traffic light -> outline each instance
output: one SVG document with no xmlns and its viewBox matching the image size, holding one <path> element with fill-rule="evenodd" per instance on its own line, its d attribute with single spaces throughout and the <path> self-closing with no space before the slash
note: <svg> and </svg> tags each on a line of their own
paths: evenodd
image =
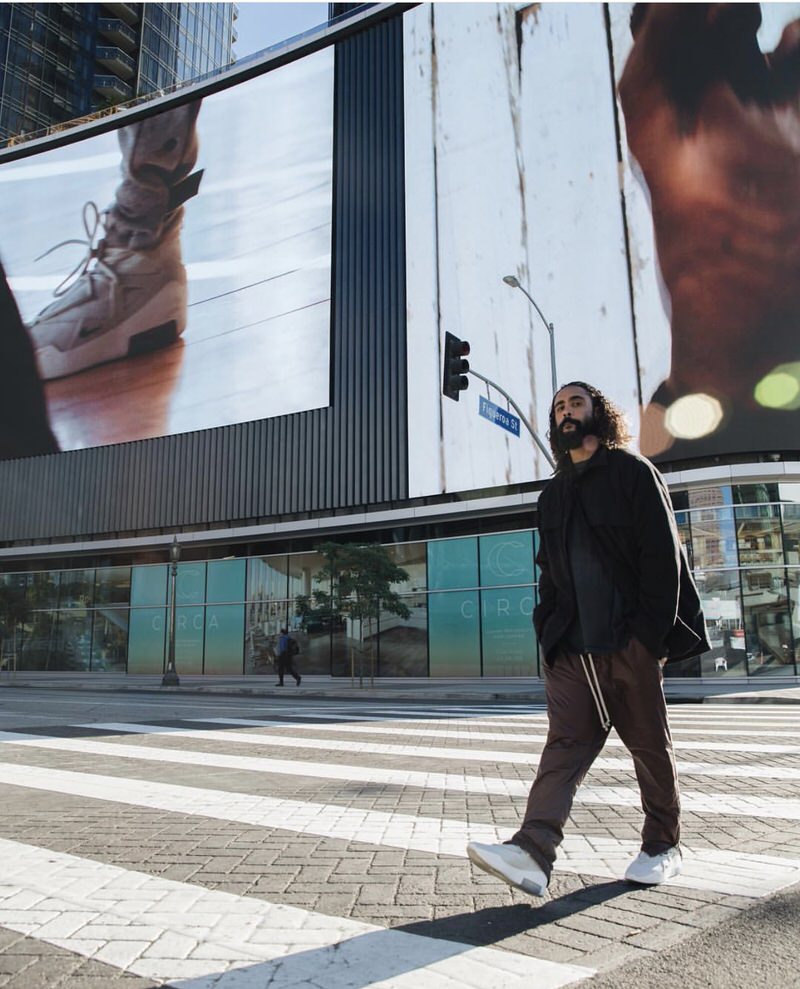
<svg viewBox="0 0 800 989">
<path fill-rule="evenodd" d="M 445 345 L 443 379 L 443 385 L 442 389 L 444 396 L 458 401 L 460 392 L 468 388 L 469 382 L 467 375 L 469 368 L 469 363 L 465 358 L 470 352 L 469 342 L 461 340 L 447 331 L 445 338 Z"/>
</svg>

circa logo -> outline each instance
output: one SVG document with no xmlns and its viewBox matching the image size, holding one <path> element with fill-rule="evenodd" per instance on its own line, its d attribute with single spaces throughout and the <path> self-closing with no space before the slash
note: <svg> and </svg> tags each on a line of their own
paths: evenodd
<svg viewBox="0 0 800 989">
<path fill-rule="evenodd" d="M 526 596 L 513 603 L 508 598 L 498 598 L 491 602 L 481 599 L 481 614 L 482 618 L 495 617 L 511 617 L 515 614 L 519 614 L 528 618 L 532 616 L 534 604 L 533 596 Z M 475 601 L 463 601 L 460 610 L 463 618 L 469 620 L 477 618 L 478 610 Z"/>
</svg>

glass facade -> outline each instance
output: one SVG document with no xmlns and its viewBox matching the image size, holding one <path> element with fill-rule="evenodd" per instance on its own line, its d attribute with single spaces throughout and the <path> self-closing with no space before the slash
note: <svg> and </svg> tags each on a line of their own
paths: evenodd
<svg viewBox="0 0 800 989">
<path fill-rule="evenodd" d="M 384 612 L 362 630 L 315 605 L 314 591 L 330 591 L 318 576 L 324 558 L 313 552 L 179 563 L 175 581 L 175 648 L 178 673 L 214 675 L 273 674 L 279 629 L 287 626 L 300 645 L 299 668 L 303 674 L 456 677 L 540 675 L 540 658 L 530 619 L 536 599 L 535 530 L 523 530 L 390 545 L 386 550 L 410 578 L 394 587 L 409 610 L 408 618 Z M 696 579 L 706 615 L 711 650 L 700 657 L 667 667 L 667 676 L 796 676 L 800 631 L 800 485 L 763 484 L 696 489 L 674 495 L 679 531 Z M 0 668 L 30 671 L 77 671 L 161 674 L 166 661 L 172 584 L 168 564 L 0 574 Z"/>
<path fill-rule="evenodd" d="M 679 528 L 703 603 L 712 650 L 697 659 L 668 667 L 668 675 L 738 676 L 797 675 L 799 618 L 797 607 L 797 589 L 800 582 L 800 486 L 793 484 L 766 483 L 690 490 L 675 497 Z"/>
<path fill-rule="evenodd" d="M 40 4 L 4 3 L 0 6 L 0 142 L 14 135 L 34 132 L 88 113 L 92 107 L 92 83 L 94 72 L 97 4 Z"/>
<path fill-rule="evenodd" d="M 233 63 L 235 4 L 229 3 L 128 3 L 108 4 L 0 3 L 0 143 L 19 135 L 37 133 L 53 125 L 80 118 L 101 108 L 182 83 Z"/>
<path fill-rule="evenodd" d="M 195 3 L 147 3 L 141 5 L 141 19 L 139 69 L 136 91 L 137 95 L 168 88 L 176 83 L 199 77 L 214 69 L 232 63 L 234 5 L 230 3 L 199 2 Z"/>
</svg>

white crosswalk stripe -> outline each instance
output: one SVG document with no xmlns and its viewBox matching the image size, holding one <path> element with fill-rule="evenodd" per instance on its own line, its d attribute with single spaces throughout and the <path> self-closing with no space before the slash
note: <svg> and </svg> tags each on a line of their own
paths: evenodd
<svg viewBox="0 0 800 989">
<path fill-rule="evenodd" d="M 482 741 L 503 741 L 524 744 L 544 744 L 547 735 L 501 733 L 454 729 L 450 730 L 433 729 L 416 727 L 413 732 L 417 737 L 428 738 Z M 800 754 L 800 745 L 781 745 L 769 744 L 755 745 L 732 742 L 706 741 L 684 741 L 684 747 L 698 750 L 719 751 L 733 751 L 764 754 Z M 299 730 L 310 730 L 357 734 L 397 735 L 397 729 L 393 727 L 380 727 L 373 725 L 349 724 L 339 725 L 298 723 L 292 726 Z M 225 724 L 233 726 L 276 727 L 276 721 L 240 719 L 214 718 L 202 720 L 206 723 Z M 609 737 L 605 747 L 624 748 L 623 742 L 615 737 Z"/>
<path fill-rule="evenodd" d="M 490 763 L 505 763 L 535 767 L 538 763 L 538 755 L 530 752 L 476 748 L 466 748 L 370 743 L 367 750 L 373 754 L 405 756 L 411 758 L 428 758 L 452 761 L 470 761 Z M 226 735 L 224 741 L 233 744 L 279 747 L 290 749 L 341 751 L 364 754 L 366 744 L 329 738 L 315 740 L 293 736 L 237 731 Z M 136 723 L 122 723 L 110 722 L 81 726 L 110 731 L 160 735 L 178 735 L 216 742 L 221 741 L 219 731 L 199 729 L 174 728 Z M 733 775 L 732 767 L 705 763 L 685 762 L 678 760 L 678 770 L 696 775 Z M 619 759 L 599 757 L 593 765 L 599 769 L 628 771 L 633 767 L 630 757 Z M 789 773 L 774 778 L 797 779 L 793 774 L 800 771 L 791 767 L 777 767 L 775 771 Z M 411 734 L 417 736 L 416 729 Z"/>
</svg>

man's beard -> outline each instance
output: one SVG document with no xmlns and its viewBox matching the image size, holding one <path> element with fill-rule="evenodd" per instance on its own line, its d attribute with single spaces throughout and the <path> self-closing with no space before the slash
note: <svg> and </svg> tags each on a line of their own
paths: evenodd
<svg viewBox="0 0 800 989">
<path fill-rule="evenodd" d="M 559 450 L 564 453 L 579 448 L 587 435 L 596 435 L 596 424 L 593 414 L 588 420 L 581 421 L 567 417 L 559 424 L 556 433 L 556 443 Z M 564 426 L 571 423 L 574 428 L 568 432 L 564 432 Z"/>
</svg>

